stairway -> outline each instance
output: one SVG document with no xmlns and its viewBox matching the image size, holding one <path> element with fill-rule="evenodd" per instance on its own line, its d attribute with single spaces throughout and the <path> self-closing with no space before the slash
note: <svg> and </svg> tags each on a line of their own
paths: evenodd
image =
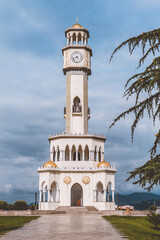
<svg viewBox="0 0 160 240">
<path fill-rule="evenodd" d="M 65 206 L 61 206 L 57 208 L 56 211 L 59 212 L 65 212 L 67 214 L 90 214 L 90 213 L 94 214 L 97 213 L 95 214 L 99 213 L 97 209 L 96 208 L 92 206 L 82 207 L 73 206 L 71 207 Z"/>
</svg>

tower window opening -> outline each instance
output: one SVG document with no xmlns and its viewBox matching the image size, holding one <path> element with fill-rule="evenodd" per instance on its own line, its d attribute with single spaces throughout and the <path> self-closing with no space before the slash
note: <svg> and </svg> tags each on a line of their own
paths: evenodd
<svg viewBox="0 0 160 240">
<path fill-rule="evenodd" d="M 75 97 L 73 101 L 73 113 L 81 113 L 82 111 L 82 106 L 80 104 L 80 99 L 77 97 Z"/>
</svg>

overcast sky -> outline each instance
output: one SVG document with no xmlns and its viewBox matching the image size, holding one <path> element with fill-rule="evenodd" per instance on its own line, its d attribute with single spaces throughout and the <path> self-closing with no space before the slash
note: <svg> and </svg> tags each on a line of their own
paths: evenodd
<svg viewBox="0 0 160 240">
<path fill-rule="evenodd" d="M 134 116 L 128 116 L 127 120 L 122 120 L 109 131 L 109 127 L 115 117 L 134 103 L 134 98 L 127 102 L 122 96 L 124 91 L 124 85 L 127 79 L 137 72 L 138 59 L 141 55 L 141 51 L 136 50 L 132 57 L 126 47 L 117 53 L 110 64 L 109 59 L 112 52 L 122 41 L 146 31 L 152 30 L 159 27 L 160 19 L 160 0 L 154 0 L 60 0 L 0 0 L 0 184 L 0 199 L 12 202 L 18 199 L 23 199 L 29 202 L 34 201 L 34 192 L 38 190 L 38 173 L 35 171 L 49 159 L 49 150 L 48 135 L 65 131 L 65 121 L 63 117 L 63 108 L 65 104 L 66 84 L 62 69 L 62 56 L 61 49 L 66 43 L 64 32 L 76 22 L 76 15 L 80 24 L 89 30 L 90 34 L 89 44 L 93 50 L 92 65 L 92 74 L 89 78 L 89 106 L 91 110 L 91 118 L 89 122 L 89 132 L 106 134 L 107 139 L 105 146 L 105 159 L 118 170 L 116 177 L 116 191 L 124 194 L 143 190 L 138 186 L 124 180 L 128 177 L 127 172 L 143 164 L 149 157 L 148 151 L 151 147 L 158 129 L 158 123 L 154 128 L 146 116 L 137 127 L 133 145 L 131 141 L 130 129 Z M 159 187 L 155 187 L 152 192 L 159 193 Z M 146 64 L 151 62 L 153 58 L 148 58 Z"/>
</svg>

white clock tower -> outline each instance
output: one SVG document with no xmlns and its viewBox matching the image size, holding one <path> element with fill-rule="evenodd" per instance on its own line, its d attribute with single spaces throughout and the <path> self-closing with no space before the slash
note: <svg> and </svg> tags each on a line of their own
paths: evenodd
<svg viewBox="0 0 160 240">
<path fill-rule="evenodd" d="M 50 161 L 46 162 L 43 166 L 38 169 L 39 175 L 39 210 L 53 210 L 63 208 L 63 209 L 73 206 L 80 206 L 87 209 L 90 207 L 100 210 L 115 210 L 114 196 L 115 186 L 115 176 L 116 170 L 109 163 L 104 160 L 104 143 L 106 139 L 105 136 L 88 133 L 88 120 L 90 117 L 90 110 L 88 106 L 88 76 L 91 75 L 91 62 L 92 50 L 88 45 L 89 31 L 76 22 L 77 23 L 65 31 L 65 35 L 67 39 L 67 44 L 62 48 L 63 60 L 63 71 L 66 76 L 66 106 L 64 109 L 64 116 L 66 120 L 66 131 L 49 137 L 50 149 Z M 110 195 L 112 195 L 112 199 L 110 199 Z"/>
<path fill-rule="evenodd" d="M 65 35 L 67 39 L 67 45 L 62 50 L 64 60 L 63 63 L 63 71 L 66 76 L 66 107 L 64 110 L 64 116 L 66 119 L 66 133 L 88 134 L 88 120 L 90 117 L 90 110 L 88 107 L 88 77 L 91 73 L 91 61 L 92 51 L 88 44 L 89 33 L 87 29 L 83 28 L 80 24 L 77 23 L 65 31 Z"/>
</svg>

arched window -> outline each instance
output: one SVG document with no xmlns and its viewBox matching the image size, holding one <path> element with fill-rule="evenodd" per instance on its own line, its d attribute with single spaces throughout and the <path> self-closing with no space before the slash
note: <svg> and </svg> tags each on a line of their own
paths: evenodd
<svg viewBox="0 0 160 240">
<path fill-rule="evenodd" d="M 57 161 L 59 161 L 60 155 L 59 145 L 58 147 L 57 145 Z"/>
<path fill-rule="evenodd" d="M 73 145 L 72 150 L 72 160 L 75 161 L 76 161 L 76 150 L 75 145 Z"/>
<path fill-rule="evenodd" d="M 89 161 L 89 149 L 87 145 L 85 147 L 85 154 L 84 152 L 85 157 L 85 161 Z"/>
<path fill-rule="evenodd" d="M 97 147 L 95 145 L 94 157 L 94 161 L 96 161 L 97 155 L 96 157 L 97 153 Z"/>
<path fill-rule="evenodd" d="M 82 161 L 82 146 L 80 145 L 78 149 L 78 161 Z"/>
<path fill-rule="evenodd" d="M 76 44 L 76 35 L 74 31 L 73 36 L 73 44 Z"/>
<path fill-rule="evenodd" d="M 107 185 L 107 202 L 112 202 L 112 190 L 111 192 L 112 188 L 111 190 L 112 186 L 110 181 Z"/>
<path fill-rule="evenodd" d="M 57 202 L 58 201 L 57 196 L 57 189 L 58 191 L 56 182 L 53 182 L 51 186 L 51 202 Z"/>
<path fill-rule="evenodd" d="M 97 197 L 96 201 L 98 202 L 102 202 L 103 200 L 103 186 L 101 182 L 98 182 L 97 187 Z"/>
<path fill-rule="evenodd" d="M 69 161 L 69 146 L 67 144 L 65 151 L 65 161 Z"/>
<path fill-rule="evenodd" d="M 55 162 L 55 147 L 53 147 L 53 162 Z"/>
<path fill-rule="evenodd" d="M 76 96 L 73 101 L 73 113 L 81 113 L 82 112 L 82 108 L 80 104 L 80 100 L 79 97 Z"/>
<path fill-rule="evenodd" d="M 99 149 L 99 154 L 98 152 L 99 157 L 98 158 L 100 163 L 101 161 L 101 146 Z"/>
<path fill-rule="evenodd" d="M 78 33 L 78 44 L 81 45 L 81 33 Z"/>
</svg>

